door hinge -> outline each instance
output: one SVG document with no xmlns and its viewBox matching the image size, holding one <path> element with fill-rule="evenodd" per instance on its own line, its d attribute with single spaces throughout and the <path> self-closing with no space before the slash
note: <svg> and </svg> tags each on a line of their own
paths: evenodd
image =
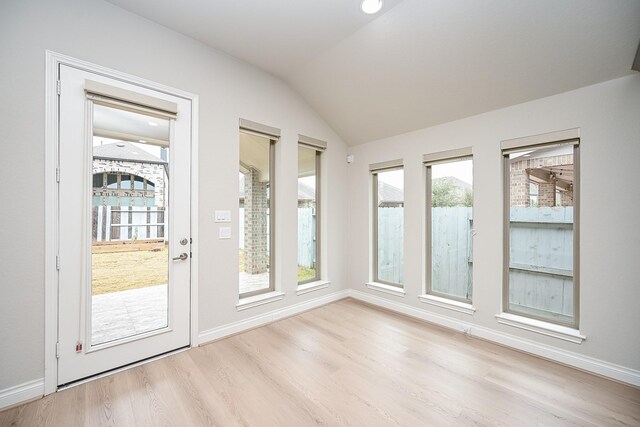
<svg viewBox="0 0 640 427">
<path fill-rule="evenodd" d="M 60 181 L 60 169 L 58 168 L 57 167 L 55 172 L 56 174 L 56 182 L 59 183 Z"/>
<path fill-rule="evenodd" d="M 56 358 L 59 359 L 60 357 L 60 347 L 59 342 L 56 342 Z"/>
<path fill-rule="evenodd" d="M 56 255 L 56 270 L 60 270 L 60 256 L 58 255 Z"/>
<path fill-rule="evenodd" d="M 61 93 L 61 80 L 57 80 L 56 85 L 57 95 L 60 95 Z"/>
</svg>

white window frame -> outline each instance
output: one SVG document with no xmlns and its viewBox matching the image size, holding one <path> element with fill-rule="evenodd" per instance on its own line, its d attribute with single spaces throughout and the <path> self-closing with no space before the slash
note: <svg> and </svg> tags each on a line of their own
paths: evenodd
<svg viewBox="0 0 640 427">
<path fill-rule="evenodd" d="M 315 226 L 316 230 L 315 251 L 316 255 L 315 266 L 315 276 L 307 280 L 297 282 L 298 287 L 314 282 L 319 282 L 322 278 L 322 244 L 321 233 L 322 229 L 321 225 L 322 219 L 322 197 L 321 176 L 322 154 L 326 149 L 327 143 L 323 141 L 303 135 L 299 135 L 298 150 L 298 154 L 301 148 L 311 149 L 315 151 L 315 211 L 316 221 Z"/>
<path fill-rule="evenodd" d="M 579 250 L 580 220 L 580 160 L 579 156 L 580 138 L 580 132 L 578 128 L 502 141 L 501 146 L 503 161 L 503 271 L 502 314 L 497 316 L 499 320 L 508 316 L 536 321 L 540 324 L 547 324 L 551 329 L 558 326 L 573 330 L 578 330 L 580 323 L 580 254 Z M 510 164 L 509 155 L 515 152 L 519 152 L 528 149 L 535 149 L 562 144 L 571 144 L 573 148 L 573 172 L 574 176 L 573 189 L 573 322 L 565 322 L 510 309 L 509 300 L 510 283 L 509 279 L 510 261 Z"/>
<path fill-rule="evenodd" d="M 372 197 L 372 236 L 373 238 L 371 247 L 372 249 L 372 284 L 374 288 L 378 288 L 374 285 L 379 284 L 384 285 L 384 290 L 394 292 L 404 290 L 404 283 L 395 283 L 383 280 L 378 277 L 378 272 L 379 268 L 378 263 L 378 174 L 396 170 L 403 170 L 403 180 L 404 178 L 404 165 L 402 159 L 399 159 L 370 165 L 370 171 L 372 179 L 372 189 L 371 193 Z M 404 190 L 403 192 L 403 204 L 404 202 Z M 403 238 L 404 245 L 404 235 Z"/>
<path fill-rule="evenodd" d="M 435 291 L 432 288 L 432 260 L 433 262 L 432 244 L 432 166 L 461 161 L 470 160 L 473 162 L 473 153 L 472 146 L 460 149 L 450 150 L 429 154 L 423 155 L 423 163 L 425 167 L 426 183 L 425 195 L 426 203 L 425 202 L 426 209 L 425 216 L 426 220 L 425 227 L 426 234 L 425 245 L 425 291 L 427 297 L 438 297 L 436 298 L 423 298 L 427 303 L 429 301 L 442 303 L 449 300 L 464 304 L 463 307 L 467 309 L 472 308 L 473 292 L 473 278 L 472 285 L 471 298 L 463 298 Z M 453 307 L 459 308 L 460 304 L 453 304 Z M 474 207 L 472 203 L 472 213 Z M 446 300 L 441 302 L 439 299 Z"/>
<path fill-rule="evenodd" d="M 280 137 L 280 130 L 266 125 L 244 119 L 240 119 L 240 133 L 252 134 L 270 140 L 269 150 L 269 247 L 269 286 L 263 289 L 242 293 L 238 290 L 239 299 L 245 303 L 255 297 L 263 294 L 274 293 L 276 289 L 276 270 L 275 266 L 276 258 L 276 158 L 276 145 Z M 242 307 L 249 308 L 246 304 L 238 304 Z"/>
</svg>

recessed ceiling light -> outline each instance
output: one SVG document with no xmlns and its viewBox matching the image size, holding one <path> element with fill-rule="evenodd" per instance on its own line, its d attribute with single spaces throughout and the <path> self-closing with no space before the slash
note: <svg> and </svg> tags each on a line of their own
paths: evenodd
<svg viewBox="0 0 640 427">
<path fill-rule="evenodd" d="M 145 143 L 148 141 L 140 139 L 139 142 L 141 143 Z"/>
<path fill-rule="evenodd" d="M 361 8 L 365 14 L 374 14 L 380 11 L 382 7 L 382 0 L 363 0 L 361 4 Z"/>
<path fill-rule="evenodd" d="M 151 126 L 158 126 L 158 123 L 154 122 L 149 122 L 147 123 Z"/>
</svg>

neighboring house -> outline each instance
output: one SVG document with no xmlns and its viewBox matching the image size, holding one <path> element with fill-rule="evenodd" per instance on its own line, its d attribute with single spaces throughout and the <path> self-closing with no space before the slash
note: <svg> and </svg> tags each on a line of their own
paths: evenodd
<svg viewBox="0 0 640 427">
<path fill-rule="evenodd" d="M 133 143 L 123 141 L 93 146 L 93 206 L 152 206 L 165 207 L 165 186 L 167 175 L 167 161 L 153 155 L 137 147 Z"/>
<path fill-rule="evenodd" d="M 378 183 L 378 193 L 379 207 L 404 207 L 404 194 L 402 190 L 394 186 L 384 182 L 380 181 Z"/>
<path fill-rule="evenodd" d="M 554 147 L 526 152 L 510 160 L 511 207 L 540 207 L 573 206 L 573 154 L 567 153 L 565 149 Z"/>
<path fill-rule="evenodd" d="M 153 239 L 164 238 L 164 215 L 165 201 L 168 179 L 168 162 L 128 142 L 123 141 L 93 146 L 93 188 L 92 195 L 93 217 L 93 239 L 99 241 Z"/>
</svg>

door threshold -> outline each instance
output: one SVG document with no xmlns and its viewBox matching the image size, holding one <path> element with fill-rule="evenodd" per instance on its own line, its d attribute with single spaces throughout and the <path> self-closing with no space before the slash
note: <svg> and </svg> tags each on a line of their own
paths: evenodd
<svg viewBox="0 0 640 427">
<path fill-rule="evenodd" d="M 189 350 L 192 346 L 189 345 L 144 359 L 113 369 L 87 377 L 64 384 L 58 386 L 55 392 L 61 391 L 81 385 L 86 383 L 92 381 L 115 374 L 129 369 L 155 361 L 167 357 Z"/>
</svg>

